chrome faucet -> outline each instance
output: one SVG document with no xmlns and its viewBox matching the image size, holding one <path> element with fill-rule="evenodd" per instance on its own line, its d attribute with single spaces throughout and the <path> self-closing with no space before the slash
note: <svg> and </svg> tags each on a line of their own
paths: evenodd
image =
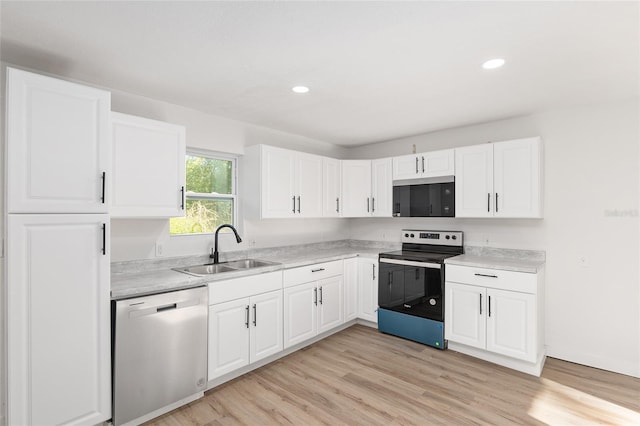
<svg viewBox="0 0 640 426">
<path fill-rule="evenodd" d="M 236 239 L 237 243 L 241 243 L 242 240 L 237 231 L 232 225 L 228 224 L 223 224 L 218 227 L 215 232 L 214 243 L 214 251 L 209 257 L 213 259 L 213 264 L 218 264 L 219 262 L 218 241 L 218 237 L 219 231 L 223 228 L 230 228 L 234 232 Z"/>
</svg>

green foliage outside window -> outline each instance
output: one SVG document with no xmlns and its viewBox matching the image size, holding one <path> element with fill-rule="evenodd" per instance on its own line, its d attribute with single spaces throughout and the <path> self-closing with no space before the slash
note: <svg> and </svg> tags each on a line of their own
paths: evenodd
<svg viewBox="0 0 640 426">
<path fill-rule="evenodd" d="M 186 203 L 185 210 L 186 214 L 184 218 L 171 218 L 170 223 L 170 234 L 212 233 L 220 225 L 226 223 L 233 224 L 234 200 L 230 197 L 219 197 L 218 194 L 233 195 L 233 160 L 228 160 L 189 155 L 186 158 Z"/>
</svg>

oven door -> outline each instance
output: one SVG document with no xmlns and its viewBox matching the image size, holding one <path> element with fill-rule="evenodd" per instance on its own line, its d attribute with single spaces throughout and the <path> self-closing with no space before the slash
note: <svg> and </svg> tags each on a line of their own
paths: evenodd
<svg viewBox="0 0 640 426">
<path fill-rule="evenodd" d="M 400 260 L 399 259 L 379 258 L 379 278 L 378 301 L 381 308 L 439 321 L 444 321 L 443 300 L 444 283 L 441 264 Z"/>
</svg>

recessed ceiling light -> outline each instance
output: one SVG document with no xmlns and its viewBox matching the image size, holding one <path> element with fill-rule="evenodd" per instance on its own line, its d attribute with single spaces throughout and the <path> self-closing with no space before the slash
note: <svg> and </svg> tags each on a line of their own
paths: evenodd
<svg viewBox="0 0 640 426">
<path fill-rule="evenodd" d="M 505 64 L 505 60 L 501 58 L 497 58 L 486 61 L 481 65 L 485 69 L 493 69 L 501 67 Z"/>
<path fill-rule="evenodd" d="M 305 86 L 296 86 L 292 88 L 292 91 L 296 93 L 305 93 L 309 92 L 309 88 Z"/>
</svg>

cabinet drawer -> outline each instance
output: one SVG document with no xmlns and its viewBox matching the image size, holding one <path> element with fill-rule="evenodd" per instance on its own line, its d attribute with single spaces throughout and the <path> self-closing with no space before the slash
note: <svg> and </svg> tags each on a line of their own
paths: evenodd
<svg viewBox="0 0 640 426">
<path fill-rule="evenodd" d="M 485 287 L 533 294 L 537 294 L 537 274 L 474 267 L 455 265 L 445 265 L 445 278 L 447 282 L 453 282 Z"/>
<path fill-rule="evenodd" d="M 282 289 L 282 271 L 275 271 L 266 273 L 227 280 L 210 282 L 208 285 L 209 293 L 209 304 L 212 305 L 268 292 L 280 289 Z"/>
<path fill-rule="evenodd" d="M 329 277 L 343 274 L 343 263 L 342 259 L 337 261 L 326 262 L 290 269 L 284 271 L 284 287 L 289 287 L 308 282 L 315 281 Z"/>
</svg>

